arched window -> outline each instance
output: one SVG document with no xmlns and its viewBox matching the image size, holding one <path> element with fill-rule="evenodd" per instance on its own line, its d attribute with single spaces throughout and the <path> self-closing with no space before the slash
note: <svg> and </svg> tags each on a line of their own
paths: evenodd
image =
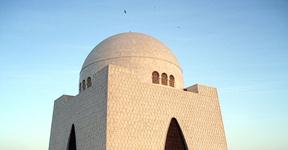
<svg viewBox="0 0 288 150">
<path fill-rule="evenodd" d="M 168 85 L 168 80 L 167 82 L 168 79 L 166 78 L 168 78 L 166 73 L 162 73 L 161 77 L 161 81 L 162 85 Z"/>
<path fill-rule="evenodd" d="M 152 83 L 159 84 L 159 73 L 156 71 L 155 70 L 152 74 Z"/>
<path fill-rule="evenodd" d="M 91 77 L 88 77 L 87 80 L 87 88 L 91 87 L 92 86 Z"/>
<path fill-rule="evenodd" d="M 79 94 L 81 91 L 81 87 L 82 89 L 81 84 L 81 83 L 79 83 Z"/>
<path fill-rule="evenodd" d="M 85 90 L 86 88 L 86 84 L 84 79 L 82 82 L 82 89 Z"/>
<path fill-rule="evenodd" d="M 188 149 L 184 136 L 178 123 L 176 119 L 174 118 L 172 118 L 169 126 L 166 138 L 165 146 L 165 150 L 188 150 Z"/>
<path fill-rule="evenodd" d="M 175 85 L 175 79 L 173 75 L 170 75 L 169 78 L 169 86 L 174 87 Z"/>
<path fill-rule="evenodd" d="M 74 124 L 73 124 L 71 129 L 68 141 L 67 150 L 77 150 L 76 139 L 75 129 Z"/>
</svg>

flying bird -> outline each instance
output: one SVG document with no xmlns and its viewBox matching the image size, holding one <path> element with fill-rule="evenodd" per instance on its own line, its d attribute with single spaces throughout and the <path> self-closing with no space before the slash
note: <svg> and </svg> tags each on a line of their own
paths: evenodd
<svg viewBox="0 0 288 150">
<path fill-rule="evenodd" d="M 126 15 L 127 12 L 124 8 L 124 12 Z"/>
</svg>

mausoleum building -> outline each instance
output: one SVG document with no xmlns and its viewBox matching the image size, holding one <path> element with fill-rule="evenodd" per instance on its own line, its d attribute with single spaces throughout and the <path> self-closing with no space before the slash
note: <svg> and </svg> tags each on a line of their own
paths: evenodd
<svg viewBox="0 0 288 150">
<path fill-rule="evenodd" d="M 61 96 L 55 101 L 53 115 L 49 147 L 49 150 L 105 150 L 103 149 L 116 150 L 120 149 L 127 150 L 226 150 L 227 148 L 223 124 L 217 92 L 216 88 L 206 86 L 197 84 L 189 87 L 184 87 L 183 72 L 175 56 L 170 49 L 153 37 L 141 33 L 129 32 L 115 35 L 108 38 L 101 42 L 90 52 L 85 61 L 80 72 L 79 87 L 79 94 L 74 96 L 66 95 Z"/>
</svg>

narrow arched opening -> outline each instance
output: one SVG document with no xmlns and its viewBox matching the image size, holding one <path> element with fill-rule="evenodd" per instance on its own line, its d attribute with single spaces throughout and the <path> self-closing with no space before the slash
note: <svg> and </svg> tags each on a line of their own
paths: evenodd
<svg viewBox="0 0 288 150">
<path fill-rule="evenodd" d="M 74 124 L 73 124 L 71 128 L 71 129 L 68 141 L 67 150 L 77 150 L 76 139 L 75 129 Z"/>
<path fill-rule="evenodd" d="M 176 119 L 177 118 L 172 118 L 170 122 L 170 123 L 167 134 L 166 139 L 165 146 L 165 150 L 188 150 L 188 149 L 184 136 L 180 127 Z"/>
<path fill-rule="evenodd" d="M 82 82 L 82 90 L 84 91 L 86 88 L 86 83 L 84 79 Z"/>
<path fill-rule="evenodd" d="M 155 70 L 152 74 L 152 83 L 157 84 L 159 84 L 159 73 L 156 71 Z"/>
<path fill-rule="evenodd" d="M 161 81 L 162 85 L 168 85 L 168 78 L 166 73 L 162 73 L 161 77 Z"/>
<path fill-rule="evenodd" d="M 92 85 L 91 77 L 88 77 L 87 80 L 87 88 L 91 87 Z"/>
<path fill-rule="evenodd" d="M 170 75 L 169 78 L 169 86 L 174 87 L 175 85 L 175 79 L 173 75 Z"/>
</svg>

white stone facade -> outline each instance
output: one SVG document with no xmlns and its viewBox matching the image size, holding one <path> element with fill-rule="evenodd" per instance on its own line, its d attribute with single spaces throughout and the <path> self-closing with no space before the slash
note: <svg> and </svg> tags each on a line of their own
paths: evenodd
<svg viewBox="0 0 288 150">
<path fill-rule="evenodd" d="M 160 84 L 152 84 L 151 73 L 155 70 L 162 72 L 156 68 L 146 69 L 148 78 L 136 71 L 134 66 L 130 68 L 124 65 L 112 64 L 108 63 L 100 69 L 98 68 L 106 63 L 98 64 L 87 71 L 81 73 L 80 81 L 90 76 L 92 77 L 92 86 L 82 91 L 77 96 L 62 96 L 55 101 L 49 146 L 49 150 L 68 150 L 69 137 L 72 125 L 75 125 L 75 133 L 77 150 L 102 150 L 107 149 L 111 150 L 115 149 L 132 150 L 162 150 L 168 148 L 164 145 L 167 141 L 169 124 L 172 118 L 176 118 L 185 138 L 186 149 L 205 150 L 226 150 L 227 148 L 225 135 L 218 97 L 216 88 L 209 87 L 201 85 L 196 85 L 189 87 L 184 90 L 179 83 L 183 81 L 182 74 L 178 67 L 168 66 L 164 60 L 162 67 L 167 65 L 167 68 L 164 67 L 163 72 L 174 74 L 179 70 L 179 77 L 176 81 L 176 87 L 164 86 Z M 85 67 L 86 61 L 83 66 L 84 70 L 90 67 Z M 171 72 L 168 71 L 169 67 L 172 67 Z M 89 56 L 86 60 L 91 58 Z"/>
<path fill-rule="evenodd" d="M 77 142 L 77 150 L 100 150 L 105 149 L 106 145 L 106 136 L 107 104 L 107 78 L 108 74 L 107 69 L 103 69 L 95 74 L 93 78 L 93 85 L 99 85 L 97 86 L 92 86 L 92 88 L 87 89 L 80 94 L 74 96 L 70 96 L 64 95 L 59 98 L 55 101 L 53 115 L 50 140 L 49 146 L 49 150 L 67 150 L 68 141 L 71 128 L 73 123 L 75 125 L 75 129 Z"/>
</svg>

